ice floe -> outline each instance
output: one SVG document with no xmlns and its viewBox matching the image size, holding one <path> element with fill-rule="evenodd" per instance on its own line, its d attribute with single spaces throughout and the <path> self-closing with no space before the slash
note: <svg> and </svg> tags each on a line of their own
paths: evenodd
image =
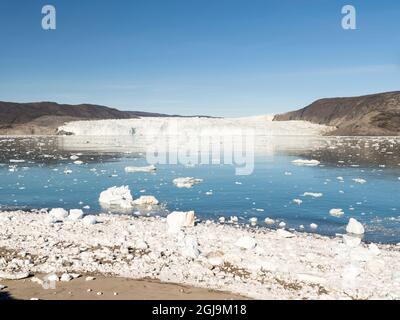
<svg viewBox="0 0 400 320">
<path fill-rule="evenodd" d="M 344 214 L 343 209 L 340 209 L 334 208 L 330 210 L 329 213 L 331 216 L 338 217 L 342 217 Z"/>
<path fill-rule="evenodd" d="M 173 183 L 179 188 L 191 188 L 193 185 L 201 183 L 204 180 L 200 179 L 196 179 L 192 177 L 183 177 L 181 178 L 177 178 L 173 180 Z"/>
<path fill-rule="evenodd" d="M 130 173 L 147 173 L 156 171 L 156 167 L 154 165 L 150 165 L 150 166 L 137 167 L 133 166 L 129 166 L 125 167 L 125 172 Z"/>
<path fill-rule="evenodd" d="M 137 199 L 136 199 L 132 202 L 134 205 L 138 205 L 142 206 L 147 205 L 158 205 L 159 203 L 159 201 L 153 196 L 141 196 Z"/>
<path fill-rule="evenodd" d="M 302 166 L 318 166 L 320 163 L 320 161 L 316 160 L 310 160 L 300 159 L 296 159 L 298 160 L 294 160 L 291 162 L 295 165 Z"/>
<path fill-rule="evenodd" d="M 133 203 L 133 199 L 130 190 L 128 186 L 122 186 L 120 187 L 114 186 L 100 193 L 99 201 L 102 206 L 109 207 L 117 207 L 123 209 L 128 209 L 132 208 Z"/>
</svg>

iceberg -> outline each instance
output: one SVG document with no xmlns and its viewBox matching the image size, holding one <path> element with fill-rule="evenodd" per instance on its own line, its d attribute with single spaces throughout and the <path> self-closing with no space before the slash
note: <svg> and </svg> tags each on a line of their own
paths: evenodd
<svg viewBox="0 0 400 320">
<path fill-rule="evenodd" d="M 133 199 L 130 190 L 128 186 L 124 186 L 118 187 L 114 186 L 106 190 L 101 193 L 99 199 L 99 203 L 106 208 L 111 207 L 117 207 L 123 209 L 128 209 L 132 208 L 133 204 Z"/>
<path fill-rule="evenodd" d="M 131 166 L 125 167 L 125 172 L 128 173 L 143 173 L 152 172 L 156 171 L 156 167 L 153 165 L 149 165 L 151 166 L 137 167 Z"/>
<path fill-rule="evenodd" d="M 188 177 L 184 178 L 177 178 L 173 180 L 173 183 L 179 188 L 191 188 L 193 185 L 201 183 L 204 180 L 200 179 L 196 179 L 192 177 Z"/>
</svg>

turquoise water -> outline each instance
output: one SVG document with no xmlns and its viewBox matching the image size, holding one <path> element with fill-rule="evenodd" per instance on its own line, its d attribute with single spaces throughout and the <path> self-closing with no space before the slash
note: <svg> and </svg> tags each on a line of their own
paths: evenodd
<svg viewBox="0 0 400 320">
<path fill-rule="evenodd" d="M 241 223 L 248 223 L 249 218 L 258 217 L 260 227 L 265 227 L 264 221 L 266 217 L 285 222 L 288 227 L 301 231 L 300 225 L 304 225 L 304 231 L 330 235 L 344 232 L 349 218 L 353 217 L 366 225 L 365 241 L 400 243 L 400 163 L 397 141 L 366 142 L 370 145 L 376 144 L 375 148 L 361 146 L 359 141 L 349 139 L 345 142 L 335 143 L 336 148 L 330 148 L 324 143 L 310 149 L 276 148 L 273 154 L 256 154 L 254 174 L 246 176 L 235 176 L 235 167 L 228 165 L 205 165 L 190 167 L 179 165 L 158 165 L 156 173 L 124 173 L 125 166 L 139 166 L 148 164 L 142 154 L 137 152 L 129 153 L 117 151 L 109 152 L 94 150 L 70 149 L 57 139 L 0 139 L 0 206 L 1 210 L 62 207 L 69 209 L 86 207 L 85 213 L 97 213 L 103 211 L 97 202 L 100 192 L 112 186 L 128 185 L 135 199 L 141 195 L 153 195 L 169 210 L 194 210 L 200 219 L 217 219 L 222 216 L 238 216 Z M 202 178 L 203 182 L 188 189 L 178 189 L 171 181 L 178 177 L 189 177 Z M 322 165 L 314 167 L 296 166 L 291 162 L 299 158 L 320 160 Z M 333 208 L 341 208 L 346 213 L 340 218 L 329 216 L 329 210 Z M 68 157 L 81 151 L 80 159 L 85 163 L 77 166 Z M 302 195 L 306 192 L 323 193 L 322 197 L 316 198 Z M 352 180 L 359 178 L 367 180 L 363 185 Z M 302 199 L 302 205 L 294 204 L 293 199 Z M 317 230 L 311 230 L 310 223 L 318 224 Z M 9 161 L 24 158 L 23 163 Z M 67 167 L 72 172 L 68 174 L 63 173 Z"/>
</svg>

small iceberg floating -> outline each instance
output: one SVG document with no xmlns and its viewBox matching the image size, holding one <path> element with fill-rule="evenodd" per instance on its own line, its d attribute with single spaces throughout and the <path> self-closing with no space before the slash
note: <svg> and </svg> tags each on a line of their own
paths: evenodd
<svg viewBox="0 0 400 320">
<path fill-rule="evenodd" d="M 156 167 L 154 165 L 150 165 L 150 166 L 137 167 L 133 166 L 129 166 L 125 167 L 125 172 L 128 173 L 147 173 L 156 171 Z"/>
<path fill-rule="evenodd" d="M 297 159 L 292 161 L 292 164 L 299 166 L 317 166 L 321 163 L 317 160 L 311 160 Z"/>
<path fill-rule="evenodd" d="M 184 178 L 177 178 L 173 180 L 173 183 L 179 188 L 189 188 L 193 187 L 193 185 L 201 183 L 204 180 L 200 179 L 196 179 L 192 177 L 186 177 Z"/>
<path fill-rule="evenodd" d="M 124 186 L 118 187 L 114 186 L 100 193 L 99 201 L 100 205 L 107 208 L 111 207 L 115 207 L 123 209 L 131 209 L 133 205 L 133 199 L 130 190 L 128 186 Z"/>
</svg>

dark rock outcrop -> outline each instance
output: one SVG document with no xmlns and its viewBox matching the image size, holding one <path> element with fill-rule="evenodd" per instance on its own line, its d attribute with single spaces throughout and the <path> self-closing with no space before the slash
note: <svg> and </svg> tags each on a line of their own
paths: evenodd
<svg viewBox="0 0 400 320">
<path fill-rule="evenodd" d="M 358 135 L 362 136 L 391 135 L 395 136 L 400 134 L 400 91 L 395 92 L 391 92 L 375 94 L 357 97 L 321 99 L 302 109 L 275 116 L 274 121 L 303 120 L 336 127 L 337 129 L 329 134 L 332 135 L 348 135 L 353 136 Z"/>
</svg>

